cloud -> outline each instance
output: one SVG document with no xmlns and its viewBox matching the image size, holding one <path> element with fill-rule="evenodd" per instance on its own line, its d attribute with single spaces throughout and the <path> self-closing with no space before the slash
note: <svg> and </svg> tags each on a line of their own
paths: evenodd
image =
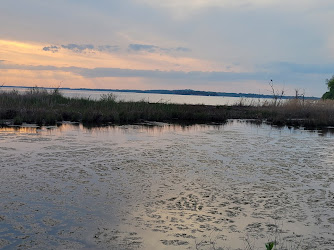
<svg viewBox="0 0 334 250">
<path fill-rule="evenodd" d="M 120 46 L 116 45 L 97 45 L 97 46 L 90 44 L 76 44 L 72 43 L 72 44 L 63 45 L 57 46 L 59 45 L 52 45 L 43 47 L 43 51 L 45 51 L 55 53 L 60 51 L 58 50 L 64 49 L 69 50 L 76 53 L 81 53 L 97 51 L 101 52 L 105 52 L 109 53 L 116 52 L 121 50 Z M 188 48 L 183 47 L 169 48 L 164 48 L 157 46 L 153 45 L 141 44 L 129 44 L 128 47 L 128 51 L 132 51 L 137 52 L 143 51 L 153 53 L 160 53 L 165 52 L 163 53 L 178 52 L 188 52 L 192 51 Z"/>
<path fill-rule="evenodd" d="M 130 69 L 121 68 L 103 67 L 90 68 L 80 67 L 60 67 L 48 65 L 25 65 L 5 63 L 5 60 L 0 60 L 0 69 L 38 70 L 45 71 L 59 71 L 70 72 L 85 78 L 119 77 L 137 77 L 150 78 L 173 79 L 201 80 L 208 81 L 220 81 L 224 82 L 229 81 L 252 81 L 250 80 L 266 81 L 269 79 L 275 79 L 281 81 L 289 80 L 291 81 L 312 75 L 325 75 L 329 76 L 333 74 L 334 64 L 319 64 L 315 65 L 309 64 L 300 64 L 285 62 L 277 62 L 258 67 L 262 69 L 252 72 L 237 72 L 215 71 L 180 71 L 172 70 L 168 71 L 160 70 L 152 70 Z"/>
<path fill-rule="evenodd" d="M 4 69 L 8 69 L 25 70 L 37 70 L 46 71 L 44 70 L 51 71 L 61 71 L 59 70 L 67 71 L 71 71 L 72 68 L 74 71 L 73 67 L 59 67 L 48 65 L 36 65 L 38 66 L 33 65 L 29 65 L 11 64 L 5 64 L 1 62 L 0 63 L 0 70 Z"/>
<path fill-rule="evenodd" d="M 67 45 L 61 45 L 62 48 L 70 50 L 77 53 L 80 53 L 86 50 L 92 50 L 94 49 L 94 45 L 89 44 L 83 45 L 73 44 L 69 44 Z"/>
<path fill-rule="evenodd" d="M 171 48 L 165 48 L 154 45 L 142 44 L 130 44 L 128 47 L 128 51 L 133 51 L 137 52 L 142 51 L 153 53 L 159 53 L 163 52 L 167 53 L 174 52 L 190 52 L 191 50 L 191 49 L 183 47 Z"/>
<path fill-rule="evenodd" d="M 50 52 L 55 53 L 59 51 L 60 47 L 52 45 L 44 47 L 43 46 L 43 50 L 46 51 L 52 51 Z"/>
<path fill-rule="evenodd" d="M 64 49 L 72 51 L 76 53 L 83 53 L 88 51 L 92 51 L 109 52 L 107 53 L 115 52 L 120 50 L 120 47 L 116 45 L 101 45 L 95 46 L 91 44 L 83 44 L 85 45 L 77 44 L 72 44 L 74 43 L 70 44 L 57 46 L 58 45 L 52 45 L 43 47 L 43 50 L 46 51 L 54 53 L 59 52 L 59 50 Z"/>
<path fill-rule="evenodd" d="M 252 73 L 246 72 L 237 73 L 233 72 L 216 72 L 194 71 L 189 72 L 179 71 L 172 71 L 150 70 L 136 70 L 130 69 L 108 68 L 100 68 L 88 69 L 82 68 L 77 71 L 80 75 L 87 78 L 110 77 L 142 77 L 146 78 L 169 79 L 180 79 L 195 80 L 216 81 L 220 81 L 224 82 L 228 81 L 259 80 L 263 80 L 264 78 L 263 73 L 259 72 Z"/>
<path fill-rule="evenodd" d="M 128 46 L 129 50 L 136 51 L 143 51 L 152 52 L 156 52 L 157 48 L 158 49 L 160 48 L 157 46 L 152 45 L 138 44 L 131 44 Z"/>
<path fill-rule="evenodd" d="M 263 73 L 254 73 L 242 72 L 240 73 L 216 71 L 211 72 L 201 71 L 193 71 L 189 72 L 179 71 L 146 70 L 127 69 L 115 68 L 104 68 L 100 67 L 98 68 L 70 67 L 62 67 L 39 65 L 28 65 L 8 64 L 4 64 L 0 62 L 0 69 L 12 69 L 40 71 L 59 71 L 70 72 L 83 77 L 88 78 L 118 77 L 135 77 L 152 78 L 175 79 L 200 80 L 211 81 L 223 81 L 246 80 L 258 80 L 263 79 Z"/>
<path fill-rule="evenodd" d="M 84 53 L 90 51 L 94 51 L 105 52 L 110 53 L 120 51 L 120 46 L 116 45 L 100 45 L 96 46 L 91 44 L 71 44 L 56 46 L 58 45 L 52 45 L 43 47 L 44 52 L 45 51 L 55 53 L 60 51 L 58 50 L 64 49 L 72 51 L 76 53 Z M 169 48 L 163 48 L 155 45 L 141 44 L 129 44 L 128 47 L 128 51 L 140 52 L 141 51 L 152 53 L 159 53 L 166 52 L 164 53 L 177 52 L 189 52 L 192 50 L 191 49 L 183 47 Z"/>
<path fill-rule="evenodd" d="M 97 46 L 96 50 L 100 51 L 101 52 L 115 52 L 120 50 L 120 47 L 116 45 L 99 45 L 101 46 Z"/>
</svg>

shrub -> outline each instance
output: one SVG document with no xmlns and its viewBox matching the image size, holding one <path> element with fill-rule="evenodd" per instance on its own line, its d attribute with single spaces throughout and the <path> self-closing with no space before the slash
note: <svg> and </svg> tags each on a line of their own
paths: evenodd
<svg viewBox="0 0 334 250">
<path fill-rule="evenodd" d="M 323 94 L 322 99 L 334 99 L 334 74 L 331 78 L 326 80 L 326 83 L 329 91 L 327 91 L 327 92 Z"/>
</svg>

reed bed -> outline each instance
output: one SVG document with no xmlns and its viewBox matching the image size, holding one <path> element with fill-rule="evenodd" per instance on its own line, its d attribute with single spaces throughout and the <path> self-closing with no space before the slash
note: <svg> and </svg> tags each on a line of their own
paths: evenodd
<svg viewBox="0 0 334 250">
<path fill-rule="evenodd" d="M 6 92 L 0 92 L 0 120 L 12 120 L 14 124 L 31 123 L 36 123 L 42 125 L 53 125 L 58 122 L 65 121 L 81 122 L 85 124 L 105 124 L 109 123 L 122 124 L 136 123 L 142 121 L 172 122 L 187 123 L 200 123 L 217 122 L 221 123 L 227 121 L 227 116 L 224 109 L 209 109 L 204 105 L 185 105 L 161 103 L 149 103 L 144 101 L 136 102 L 130 102 L 116 101 L 113 94 L 103 95 L 100 100 L 92 100 L 85 98 L 69 98 L 62 96 L 58 90 L 50 91 L 38 88 L 35 88 L 21 94 L 16 91 Z"/>
<path fill-rule="evenodd" d="M 304 101 L 300 99 L 291 99 L 279 105 L 265 105 L 261 107 L 262 111 L 262 115 L 270 122 L 277 125 L 302 126 L 308 128 L 320 128 L 328 126 L 334 126 L 334 100 L 308 100 Z"/>
<path fill-rule="evenodd" d="M 311 128 L 315 128 L 329 126 L 334 126 L 334 100 L 311 100 L 293 99 L 282 102 L 276 100 L 272 102 L 267 102 L 260 105 L 244 104 L 242 100 L 237 105 L 229 106 L 217 106 L 176 104 L 164 103 L 149 103 L 145 101 L 133 102 L 116 101 L 115 96 L 111 94 L 102 95 L 100 100 L 92 100 L 85 98 L 72 98 L 64 97 L 57 89 L 50 91 L 40 88 L 32 88 L 22 94 L 15 90 L 8 92 L 0 91 L 0 124 L 11 122 L 16 125 L 24 123 L 34 123 L 40 125 L 54 125 L 58 122 L 66 121 L 81 122 L 84 124 L 99 125 L 104 124 L 131 124 L 146 121 L 177 123 L 224 123 L 228 119 L 255 119 L 261 121 L 266 121 L 276 125 L 301 126 Z"/>
</svg>

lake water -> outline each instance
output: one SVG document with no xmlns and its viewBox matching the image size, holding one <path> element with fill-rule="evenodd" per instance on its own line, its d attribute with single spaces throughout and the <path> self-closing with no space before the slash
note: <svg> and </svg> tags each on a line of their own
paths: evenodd
<svg viewBox="0 0 334 250">
<path fill-rule="evenodd" d="M 220 126 L 195 125 L 191 126 L 179 126 L 159 123 L 155 126 L 137 125 L 107 127 L 88 129 L 81 125 L 65 124 L 57 128 L 0 128 L 0 168 L 1 174 L 0 197 L 0 248 L 7 249 L 215 249 L 219 247 L 235 249 L 263 249 L 266 242 L 277 239 L 281 245 L 291 249 L 334 249 L 334 138 L 332 132 L 308 131 L 298 129 L 278 128 L 263 124 L 258 125 L 234 120 Z"/>
<path fill-rule="evenodd" d="M 111 93 L 115 96 L 117 101 L 144 101 L 154 103 L 165 103 L 188 104 L 194 104 L 217 105 L 231 105 L 238 104 L 241 102 L 244 104 L 259 105 L 265 102 L 272 102 L 274 99 L 260 98 L 248 98 L 234 97 L 212 96 L 204 96 L 182 95 L 159 94 L 143 93 L 117 92 L 107 91 L 98 91 L 76 90 L 68 90 L 64 89 L 60 91 L 64 96 L 74 98 L 89 98 L 94 100 L 98 100 L 101 96 L 106 94 Z M 7 91 L 13 90 L 13 88 L 2 87 L 0 90 Z M 27 91 L 27 89 L 21 88 L 14 88 L 21 92 Z"/>
</svg>

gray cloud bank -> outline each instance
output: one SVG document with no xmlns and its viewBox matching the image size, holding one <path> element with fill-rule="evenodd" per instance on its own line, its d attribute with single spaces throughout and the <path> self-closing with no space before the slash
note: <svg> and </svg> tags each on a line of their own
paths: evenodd
<svg viewBox="0 0 334 250">
<path fill-rule="evenodd" d="M 146 70 L 125 69 L 117 68 L 93 68 L 93 69 L 78 67 L 67 67 L 45 66 L 41 65 L 37 66 L 29 65 L 5 64 L 0 61 L 0 69 L 16 69 L 21 70 L 44 71 L 59 71 L 70 72 L 81 76 L 87 78 L 115 77 L 135 77 L 169 79 L 182 79 L 195 80 L 218 81 L 226 81 L 249 80 L 258 80 L 263 79 L 263 73 L 245 73 L 223 72 L 219 72 L 191 71 L 192 72 L 177 71 Z"/>
<path fill-rule="evenodd" d="M 38 70 L 57 71 L 71 72 L 86 78 L 117 77 L 134 77 L 170 79 L 182 79 L 195 80 L 216 81 L 220 81 L 224 82 L 229 81 L 261 80 L 261 81 L 273 78 L 278 79 L 282 79 L 282 71 L 292 73 L 290 74 L 284 75 L 285 79 L 295 79 L 300 77 L 300 75 L 311 74 L 329 75 L 333 72 L 334 64 L 316 65 L 304 65 L 285 63 L 278 63 L 270 65 L 270 70 L 265 70 L 253 72 L 235 72 L 213 71 L 193 71 L 189 72 L 179 71 L 145 70 L 113 68 L 104 68 L 100 67 L 98 68 L 68 67 L 45 66 L 41 65 L 37 66 L 27 65 L 9 64 L 0 60 L 0 69 Z M 273 65 L 278 65 L 276 68 L 272 66 Z"/>
<path fill-rule="evenodd" d="M 79 73 L 82 76 L 87 78 L 108 77 L 142 77 L 146 78 L 169 79 L 180 79 L 195 80 L 218 81 L 224 81 L 247 80 L 258 80 L 262 77 L 257 73 L 244 73 L 222 72 L 215 72 L 193 71 L 190 72 L 176 71 L 146 70 L 118 69 L 120 68 L 95 68 L 93 69 L 81 69 Z"/>
</svg>

